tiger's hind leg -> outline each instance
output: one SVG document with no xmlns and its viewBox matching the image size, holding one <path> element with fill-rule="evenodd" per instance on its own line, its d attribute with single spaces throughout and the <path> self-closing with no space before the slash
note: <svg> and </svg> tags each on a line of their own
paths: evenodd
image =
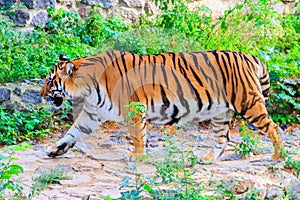
<svg viewBox="0 0 300 200">
<path fill-rule="evenodd" d="M 243 116 L 246 118 L 269 137 L 273 145 L 274 149 L 274 153 L 272 157 L 274 160 L 278 160 L 285 157 L 284 156 L 282 150 L 284 149 L 284 145 L 281 137 L 279 132 L 279 128 L 273 121 L 269 116 L 265 106 L 263 100 L 257 100 L 256 103 L 249 108 L 244 110 L 246 111 L 245 112 Z"/>
<path fill-rule="evenodd" d="M 233 110 L 228 109 L 228 110 L 224 112 L 213 117 L 212 116 L 211 122 L 214 140 L 214 142 L 213 147 L 208 155 L 203 158 L 206 161 L 213 162 L 217 160 L 224 152 L 228 142 L 229 142 L 230 138 L 229 127 L 233 112 L 231 111 Z"/>
</svg>

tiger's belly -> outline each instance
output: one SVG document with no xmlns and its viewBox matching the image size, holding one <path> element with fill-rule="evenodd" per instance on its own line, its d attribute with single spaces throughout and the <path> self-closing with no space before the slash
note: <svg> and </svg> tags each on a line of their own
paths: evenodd
<svg viewBox="0 0 300 200">
<path fill-rule="evenodd" d="M 229 109 L 233 110 L 233 107 L 227 107 L 225 103 L 211 102 L 213 104 L 205 103 L 200 111 L 199 110 L 196 102 L 191 103 L 187 104 L 190 106 L 184 106 L 179 102 L 174 102 L 176 103 L 171 103 L 169 107 L 165 108 L 163 104 L 156 104 L 152 107 L 148 107 L 146 115 L 146 120 L 147 120 L 154 124 L 163 125 L 172 125 L 176 124 L 179 126 L 185 125 L 186 122 L 190 122 L 194 120 L 202 121 L 210 119 L 215 116 L 219 116 L 223 113 L 226 113 Z"/>
</svg>

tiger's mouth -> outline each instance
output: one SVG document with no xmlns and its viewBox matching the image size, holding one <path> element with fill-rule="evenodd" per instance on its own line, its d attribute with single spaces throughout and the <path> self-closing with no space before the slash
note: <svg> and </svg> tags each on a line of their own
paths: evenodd
<svg viewBox="0 0 300 200">
<path fill-rule="evenodd" d="M 63 101 L 63 97 L 56 97 L 52 98 L 52 100 L 53 104 L 57 107 L 60 107 L 62 105 Z"/>
<path fill-rule="evenodd" d="M 62 98 L 64 97 L 58 97 L 60 96 L 53 97 L 49 96 L 46 98 L 47 104 L 51 104 L 57 107 L 60 107 L 62 104 L 64 99 Z"/>
</svg>

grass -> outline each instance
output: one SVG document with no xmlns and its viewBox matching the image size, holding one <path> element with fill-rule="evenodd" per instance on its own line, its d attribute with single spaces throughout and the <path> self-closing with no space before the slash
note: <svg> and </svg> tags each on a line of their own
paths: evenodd
<svg viewBox="0 0 300 200">
<path fill-rule="evenodd" d="M 66 180 L 70 179 L 70 175 L 67 174 L 63 168 L 52 168 L 49 170 L 45 170 L 40 173 L 40 175 L 34 178 L 33 177 L 34 182 L 31 187 L 31 193 L 27 196 L 30 198 L 34 197 L 35 196 L 39 196 L 39 195 L 45 188 L 51 184 L 60 184 L 58 183 L 62 180 Z"/>
</svg>

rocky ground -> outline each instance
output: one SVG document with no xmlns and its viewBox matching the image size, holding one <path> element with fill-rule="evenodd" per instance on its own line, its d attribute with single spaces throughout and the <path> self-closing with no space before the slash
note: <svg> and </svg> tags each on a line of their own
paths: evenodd
<svg viewBox="0 0 300 200">
<path fill-rule="evenodd" d="M 212 136 L 208 127 L 203 126 L 197 127 L 188 124 L 174 136 L 168 137 L 161 133 L 161 129 L 157 127 L 149 127 L 147 138 L 147 145 L 148 157 L 144 160 L 135 162 L 129 157 L 133 147 L 124 127 L 111 123 L 104 125 L 95 133 L 77 143 L 73 150 L 58 158 L 49 158 L 45 153 L 45 149 L 59 139 L 63 134 L 55 134 L 43 141 L 32 144 L 33 148 L 22 152 L 17 152 L 15 156 L 20 159 L 16 162 L 24 168 L 24 172 L 20 176 L 20 182 L 24 187 L 23 193 L 27 196 L 32 190 L 35 178 L 52 169 L 62 169 L 69 178 L 50 185 L 39 194 L 34 195 L 33 199 L 73 199 L 101 199 L 109 196 L 113 198 L 121 198 L 123 192 L 132 190 L 126 183 L 133 184 L 137 177 L 141 180 L 150 184 L 149 180 L 153 180 L 158 173 L 157 168 L 169 163 L 178 164 L 183 160 L 187 163 L 188 158 L 192 158 L 191 154 L 198 158 L 211 146 Z M 197 187 L 202 189 L 203 195 L 217 196 L 220 200 L 228 196 L 228 191 L 239 198 L 244 198 L 247 193 L 257 194 L 262 199 L 300 199 L 300 180 L 296 176 L 295 171 L 284 167 L 284 162 L 275 162 L 270 159 L 273 149 L 268 137 L 261 135 L 258 143 L 258 154 L 242 158 L 234 153 L 234 146 L 242 140 L 237 132 L 238 125 L 232 125 L 232 143 L 230 143 L 220 161 L 210 165 L 204 164 L 198 160 L 194 166 L 187 164 L 183 167 L 192 173 L 190 178 L 195 181 Z M 25 102 L 34 104 L 42 102 L 38 93 L 41 83 L 38 79 L 36 82 L 31 81 L 22 83 L 21 87 L 13 84 L 8 84 L 0 89 L 0 102 L 2 106 L 13 106 L 11 101 Z M 300 161 L 300 127 L 290 125 L 283 136 L 286 148 L 293 153 L 292 157 Z M 152 187 L 159 190 L 163 193 L 167 193 L 173 189 L 180 190 L 173 184 L 167 183 Z M 182 179 L 182 171 L 173 172 L 178 175 L 177 179 Z M 140 194 L 145 197 L 150 198 L 146 191 Z M 173 175 L 171 171 L 165 178 Z M 160 174 L 160 179 L 164 176 Z"/>
<path fill-rule="evenodd" d="M 157 174 L 155 166 L 162 161 L 169 161 L 168 153 L 171 141 L 172 145 L 177 147 L 177 150 L 182 152 L 188 149 L 197 154 L 208 146 L 210 136 L 209 131 L 205 130 L 198 130 L 189 127 L 179 131 L 178 136 L 168 137 L 168 139 L 157 131 L 158 129 L 152 128 L 147 137 L 149 157 L 142 161 L 133 162 L 129 157 L 132 146 L 131 142 L 127 136 L 124 128 L 120 126 L 110 126 L 109 128 L 104 126 L 94 134 L 78 142 L 75 149 L 60 157 L 56 158 L 50 158 L 46 156 L 45 149 L 61 136 L 56 135 L 48 139 L 43 143 L 33 145 L 33 148 L 15 155 L 20 159 L 16 162 L 24 168 L 25 172 L 21 174 L 21 180 L 25 187 L 24 193 L 29 195 L 33 182 L 33 178 L 39 176 L 42 172 L 55 168 L 64 169 L 64 172 L 69 175 L 69 180 L 62 180 L 55 184 L 49 186 L 33 199 L 101 199 L 109 196 L 113 198 L 117 198 L 121 197 L 121 193 L 130 189 L 125 187 L 120 189 L 125 180 L 135 180 L 136 174 L 141 174 L 145 177 L 152 177 Z M 251 156 L 246 159 L 236 156 L 233 151 L 233 144 L 229 145 L 222 159 L 215 164 L 205 165 L 199 162 L 194 167 L 186 166 L 187 169 L 191 169 L 195 173 L 191 176 L 196 182 L 204 186 L 203 194 L 217 196 L 224 195 L 218 186 L 228 189 L 241 198 L 248 192 L 258 189 L 260 198 L 275 199 L 273 198 L 285 199 L 288 193 L 290 199 L 300 199 L 300 182 L 292 171 L 284 168 L 283 162 L 275 163 L 270 158 L 272 149 L 270 141 L 266 137 L 262 136 L 261 142 L 259 142 L 260 154 Z M 299 159 L 300 129 L 291 131 L 290 135 L 284 135 L 285 144 L 287 148 L 292 149 L 298 154 L 295 158 Z M 174 186 L 169 184 L 160 184 L 159 189 L 167 191 Z M 241 139 L 234 133 L 233 141 L 239 142 Z M 137 171 L 136 173 L 132 170 L 132 166 L 136 166 Z M 144 191 L 144 197 L 150 197 Z M 286 190 L 286 194 L 281 192 Z"/>
</svg>

